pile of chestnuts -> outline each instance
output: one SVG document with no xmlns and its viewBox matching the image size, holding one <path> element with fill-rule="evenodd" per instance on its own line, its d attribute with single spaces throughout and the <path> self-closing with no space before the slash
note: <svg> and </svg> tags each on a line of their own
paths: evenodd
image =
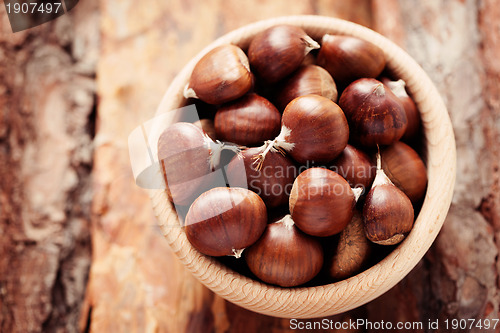
<svg viewBox="0 0 500 333">
<path fill-rule="evenodd" d="M 317 42 L 301 28 L 288 25 L 278 25 L 256 34 L 245 51 L 236 45 L 222 45 L 205 54 L 194 68 L 183 93 L 188 101 L 195 101 L 202 119 L 195 123 L 177 122 L 165 129 L 158 140 L 158 152 L 169 201 L 188 212 L 183 216 L 178 209 L 188 241 L 201 253 L 214 257 L 235 256 L 251 276 L 266 283 L 283 287 L 327 283 L 348 278 L 367 268 L 380 249 L 400 243 L 410 233 L 427 187 L 426 167 L 419 155 L 421 131 L 419 113 L 415 104 L 406 91 L 404 81 L 394 78 L 386 67 L 385 53 L 375 44 L 352 37 L 326 34 Z M 224 175 L 224 185 L 213 186 L 217 172 Z"/>
</svg>

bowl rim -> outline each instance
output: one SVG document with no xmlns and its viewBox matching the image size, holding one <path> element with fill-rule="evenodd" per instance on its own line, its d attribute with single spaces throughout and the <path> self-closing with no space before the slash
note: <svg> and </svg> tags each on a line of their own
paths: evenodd
<svg viewBox="0 0 500 333">
<path fill-rule="evenodd" d="M 285 288 L 264 284 L 231 270 L 213 258 L 203 255 L 192 247 L 179 223 L 176 213 L 164 190 L 149 190 L 154 211 L 164 236 L 174 253 L 199 281 L 214 292 L 227 300 L 250 310 L 267 315 L 286 318 L 308 318 L 323 317 L 341 313 L 368 303 L 393 287 L 413 269 L 429 249 L 441 229 L 451 203 L 456 173 L 456 152 L 454 135 L 450 118 L 444 103 L 433 83 L 420 66 L 409 55 L 393 42 L 373 30 L 343 19 L 312 15 L 299 15 L 272 18 L 253 23 L 227 33 L 211 43 L 188 62 L 171 83 L 158 108 L 157 115 L 177 109 L 183 105 L 184 99 L 182 92 L 195 65 L 202 56 L 215 47 L 223 44 L 232 43 L 245 49 L 254 34 L 276 24 L 289 24 L 301 27 L 317 41 L 325 33 L 353 36 L 367 40 L 379 46 L 385 54 L 388 68 L 399 78 L 403 79 L 420 112 L 425 136 L 424 142 L 428 179 L 428 187 L 422 207 L 411 232 L 403 242 L 379 263 L 348 279 L 322 286 Z"/>
</svg>

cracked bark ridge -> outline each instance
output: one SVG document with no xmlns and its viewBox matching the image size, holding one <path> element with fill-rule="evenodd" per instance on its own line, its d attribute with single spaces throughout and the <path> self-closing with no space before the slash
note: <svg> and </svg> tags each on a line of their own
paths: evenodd
<svg viewBox="0 0 500 333">
<path fill-rule="evenodd" d="M 0 60 L 0 161 L 0 273 L 0 332 L 77 331 L 82 299 L 85 290 L 90 262 L 90 235 L 89 231 L 90 199 L 89 177 L 92 166 L 92 127 L 95 99 L 93 51 L 97 48 L 97 16 L 93 14 L 95 6 L 89 0 L 71 13 L 34 29 L 11 34 L 6 15 L 0 19 Z"/>
</svg>

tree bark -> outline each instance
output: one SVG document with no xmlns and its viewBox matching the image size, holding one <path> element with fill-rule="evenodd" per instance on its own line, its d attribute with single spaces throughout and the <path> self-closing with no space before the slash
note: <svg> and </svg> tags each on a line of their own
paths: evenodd
<svg viewBox="0 0 500 333">
<path fill-rule="evenodd" d="M 98 47 L 95 2 L 89 1 L 70 13 L 34 29 L 12 34 L 5 14 L 1 16 L 0 53 L 0 152 L 0 211 L 0 332 L 30 332 L 53 331 L 76 332 L 90 264 L 90 232 L 89 223 L 91 194 L 90 177 L 92 166 L 92 144 L 95 95 L 95 63 Z"/>
</svg>

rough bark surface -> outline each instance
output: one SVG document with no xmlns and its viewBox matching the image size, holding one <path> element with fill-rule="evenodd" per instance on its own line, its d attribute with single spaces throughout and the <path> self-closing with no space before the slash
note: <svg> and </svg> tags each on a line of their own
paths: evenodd
<svg viewBox="0 0 500 333">
<path fill-rule="evenodd" d="M 456 133 L 458 160 L 457 185 L 450 213 L 436 242 L 418 266 L 392 290 L 362 308 L 328 319 L 344 321 L 366 318 L 372 322 L 422 322 L 425 329 L 400 331 L 446 332 L 444 319 L 493 319 L 499 317 L 500 289 L 500 169 L 500 60 L 500 7 L 496 0 L 364 0 L 331 2 L 327 0 L 291 1 L 203 1 L 183 0 L 137 2 L 131 0 L 81 1 L 70 14 L 28 31 L 12 34 L 5 15 L 1 16 L 0 47 L 0 292 L 0 332 L 73 331 L 116 332 L 290 332 L 290 320 L 258 315 L 225 301 L 205 288 L 186 271 L 170 251 L 158 230 L 146 192 L 135 185 L 131 174 L 127 144 L 128 135 L 137 126 L 152 117 L 169 83 L 189 59 L 216 37 L 245 24 L 269 17 L 296 14 L 315 14 L 340 17 L 374 28 L 404 48 L 421 64 L 439 89 L 448 107 Z M 441 320 L 438 330 L 427 329 L 428 321 Z M 491 332 L 495 330 L 473 328 L 462 331 Z M 88 275 L 90 280 L 83 300 Z"/>
<path fill-rule="evenodd" d="M 30 30 L 12 34 L 3 10 L 0 20 L 0 169 L 0 297 L 0 332 L 36 332 L 47 331 L 76 332 L 90 264 L 90 178 L 92 163 L 93 116 L 95 100 L 95 63 L 98 48 L 97 13 L 93 1 L 86 2 L 70 13 L 51 22 Z"/>
</svg>

